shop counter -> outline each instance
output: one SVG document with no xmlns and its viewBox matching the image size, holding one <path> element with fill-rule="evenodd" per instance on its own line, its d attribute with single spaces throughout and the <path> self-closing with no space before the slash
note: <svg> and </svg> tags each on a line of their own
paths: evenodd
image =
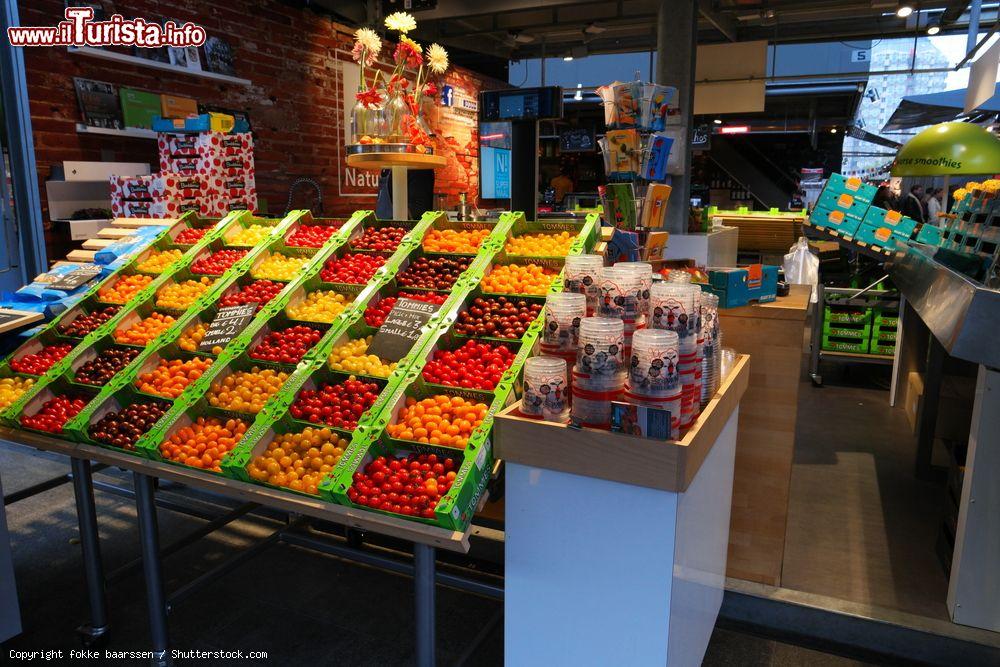
<svg viewBox="0 0 1000 667">
<path fill-rule="evenodd" d="M 740 414 L 737 444 L 727 575 L 731 577 L 776 586 L 780 583 L 797 416 L 797 408 L 805 341 L 805 328 L 811 288 L 803 285 L 792 285 L 789 295 L 770 303 L 719 310 L 723 346 L 753 357 L 748 389 Z"/>
<path fill-rule="evenodd" d="M 741 355 L 695 424 L 679 442 L 665 442 L 520 418 L 514 406 L 497 417 L 494 434 L 495 455 L 505 460 L 506 535 L 505 540 L 505 664 L 642 665 L 700 665 L 722 602 L 739 406 L 749 379 L 749 356 Z"/>
</svg>

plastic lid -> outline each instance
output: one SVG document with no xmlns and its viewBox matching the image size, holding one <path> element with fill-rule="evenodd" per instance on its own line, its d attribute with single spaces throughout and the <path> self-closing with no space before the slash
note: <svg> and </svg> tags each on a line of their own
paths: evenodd
<svg viewBox="0 0 1000 667">
<path fill-rule="evenodd" d="M 574 311 L 585 312 L 587 297 L 582 293 L 572 292 L 547 293 L 545 304 L 546 308 L 554 310 L 570 310 Z"/>
<path fill-rule="evenodd" d="M 671 270 L 667 278 L 668 282 L 676 284 L 690 284 L 692 281 L 690 273 L 680 270 Z"/>
<path fill-rule="evenodd" d="M 589 317 L 581 320 L 580 331 L 580 336 L 624 336 L 624 323 L 621 319 L 601 317 Z"/>
<path fill-rule="evenodd" d="M 581 268 L 602 268 L 604 263 L 603 256 L 595 254 L 582 254 L 578 255 L 570 255 L 566 257 L 565 262 L 566 267 Z"/>
<path fill-rule="evenodd" d="M 650 348 L 659 349 L 677 346 L 679 342 L 679 338 L 676 332 L 664 329 L 639 329 L 633 335 L 632 342 L 633 350 Z"/>
<path fill-rule="evenodd" d="M 614 282 L 635 281 L 641 281 L 641 275 L 634 269 L 615 265 L 612 267 L 604 267 L 601 274 L 602 279 L 609 280 Z"/>
<path fill-rule="evenodd" d="M 615 262 L 614 267 L 628 268 L 642 274 L 651 276 L 653 271 L 652 264 L 644 262 Z"/>
<path fill-rule="evenodd" d="M 685 298 L 694 300 L 694 291 L 701 291 L 699 287 L 690 284 L 663 282 L 657 282 L 652 285 L 650 289 L 651 296 L 653 299 L 664 297 Z"/>
<path fill-rule="evenodd" d="M 565 376 L 567 372 L 567 361 L 559 356 L 540 356 L 530 357 L 526 359 L 524 372 L 527 374 L 552 375 L 561 374 Z"/>
</svg>

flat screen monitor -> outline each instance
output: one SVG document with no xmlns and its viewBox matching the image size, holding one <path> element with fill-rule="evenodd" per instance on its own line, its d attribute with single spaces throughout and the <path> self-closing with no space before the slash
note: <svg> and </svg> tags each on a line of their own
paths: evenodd
<svg viewBox="0 0 1000 667">
<path fill-rule="evenodd" d="M 511 123 L 499 122 L 481 123 L 479 127 L 480 197 L 484 199 L 509 199 L 511 195 Z"/>
</svg>

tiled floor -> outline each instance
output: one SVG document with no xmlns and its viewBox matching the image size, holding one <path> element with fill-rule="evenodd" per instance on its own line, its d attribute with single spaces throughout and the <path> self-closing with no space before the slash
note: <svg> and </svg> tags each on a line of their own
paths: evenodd
<svg viewBox="0 0 1000 667">
<path fill-rule="evenodd" d="M 824 372 L 824 386 L 818 389 L 805 382 L 801 388 L 796 448 L 792 474 L 782 583 L 785 587 L 946 620 L 947 578 L 934 550 L 945 494 L 943 486 L 919 481 L 914 476 L 915 441 L 902 409 L 890 408 L 888 392 L 876 386 L 887 381 L 886 368 L 852 367 L 848 379 L 832 368 Z"/>
<path fill-rule="evenodd" d="M 268 651 L 267 665 L 395 666 L 412 664 L 412 581 L 294 547 L 280 546 L 269 549 L 178 604 L 170 619 L 172 646 L 178 649 Z M 85 619 L 86 611 L 72 489 L 67 485 L 8 507 L 25 632 L 5 645 L 5 649 L 79 649 L 73 629 Z M 704 664 L 747 667 L 788 665 L 821 667 L 859 664 L 854 661 L 740 633 L 716 630 Z M 437 617 L 439 664 L 452 665 L 502 605 L 490 600 L 439 588 Z M 173 590 L 245 545 L 267 534 L 269 525 L 256 519 L 237 522 L 164 561 L 167 591 Z M 115 583 L 108 592 L 112 614 L 111 649 L 143 649 L 148 642 L 144 590 L 138 572 Z M 138 550 L 132 501 L 98 491 L 97 498 L 105 565 L 108 572 L 136 557 Z M 64 460 L 0 444 L 0 465 L 5 491 L 9 492 L 67 470 Z M 502 626 L 496 625 L 465 665 L 503 665 Z M 159 511 L 162 545 L 201 524 L 199 520 L 167 511 Z M 230 662 L 197 661 L 196 665 L 234 664 Z"/>
</svg>

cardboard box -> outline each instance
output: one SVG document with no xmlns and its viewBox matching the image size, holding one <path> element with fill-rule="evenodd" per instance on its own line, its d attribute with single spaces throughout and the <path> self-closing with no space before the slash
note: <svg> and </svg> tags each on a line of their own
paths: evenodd
<svg viewBox="0 0 1000 667">
<path fill-rule="evenodd" d="M 897 242 L 906 243 L 908 238 L 894 233 L 890 227 L 882 226 L 877 226 L 864 223 L 859 227 L 854 239 L 857 241 L 869 244 L 874 246 L 891 250 L 894 249 Z"/>
<path fill-rule="evenodd" d="M 187 174 L 171 172 L 161 172 L 154 174 L 141 176 L 123 177 L 115 177 L 111 179 L 111 191 L 113 199 L 126 200 L 150 200 L 155 201 L 167 199 L 189 199 L 209 194 L 208 181 L 205 177 L 195 174 Z"/>
<path fill-rule="evenodd" d="M 929 245 L 940 246 L 943 239 L 942 234 L 942 230 L 934 225 L 924 224 L 921 227 L 915 239 L 917 242 Z"/>
<path fill-rule="evenodd" d="M 916 227 L 916 221 L 896 211 L 889 211 L 876 207 L 870 207 L 863 220 L 863 223 L 878 227 L 888 227 L 897 235 L 909 239 Z"/>
<path fill-rule="evenodd" d="M 833 172 L 829 178 L 823 191 L 830 191 L 838 193 L 847 193 L 853 195 L 855 199 L 870 205 L 877 191 L 877 187 L 873 185 L 864 183 L 861 179 L 854 177 L 847 177 Z"/>
<path fill-rule="evenodd" d="M 163 118 L 172 119 L 183 119 L 190 115 L 198 115 L 197 101 L 192 98 L 166 94 L 161 95 L 161 110 Z"/>
<path fill-rule="evenodd" d="M 129 88 L 120 88 L 120 96 L 125 126 L 146 129 L 152 129 L 152 118 L 161 114 L 161 95 Z"/>
<path fill-rule="evenodd" d="M 837 211 L 841 211 L 849 218 L 853 218 L 859 221 L 863 221 L 871 203 L 859 199 L 852 194 L 847 192 L 839 192 L 828 189 L 820 195 L 815 208 Z"/>
<path fill-rule="evenodd" d="M 112 201 L 112 212 L 115 217 L 140 218 L 176 218 L 188 211 L 195 211 L 200 217 L 215 217 L 210 214 L 211 209 L 207 198 L 198 199 L 165 199 L 157 201 Z"/>
<path fill-rule="evenodd" d="M 810 215 L 810 222 L 819 227 L 835 230 L 844 235 L 850 237 L 854 236 L 861 224 L 861 220 L 854 217 L 850 217 L 843 211 L 817 207 Z"/>
<path fill-rule="evenodd" d="M 209 158 L 217 155 L 222 156 L 240 156 L 247 159 L 252 157 L 253 139 L 249 133 L 233 134 L 227 134 L 219 132 L 203 132 L 199 133 L 159 133 L 158 138 L 158 148 L 160 156 L 175 157 L 184 156 Z"/>
</svg>

